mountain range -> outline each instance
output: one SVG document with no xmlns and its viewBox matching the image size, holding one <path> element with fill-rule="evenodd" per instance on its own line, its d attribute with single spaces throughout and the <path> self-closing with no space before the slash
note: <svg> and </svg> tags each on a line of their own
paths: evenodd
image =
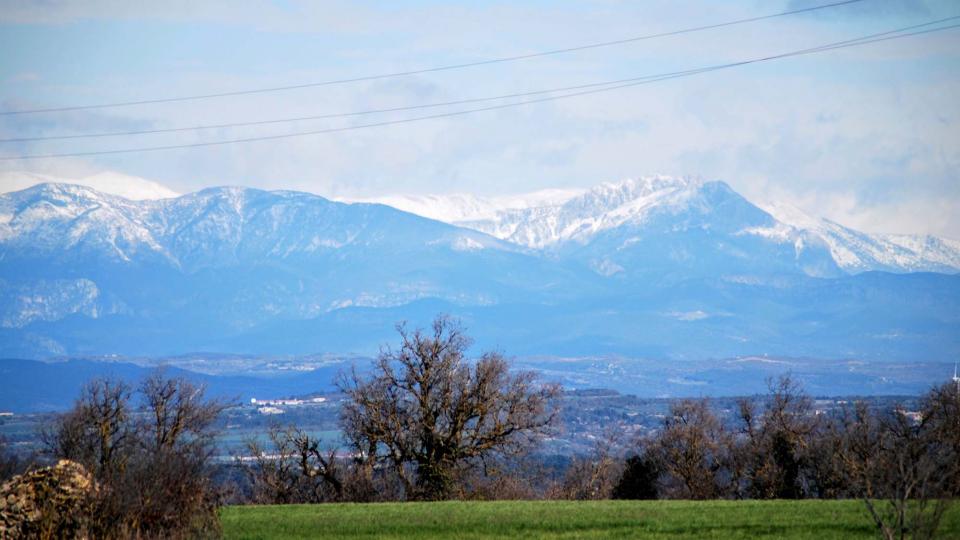
<svg viewBox="0 0 960 540">
<path fill-rule="evenodd" d="M 45 183 L 0 196 L 0 354 L 25 358 L 92 354 L 165 355 L 197 351 L 300 354 L 315 352 L 372 353 L 393 339 L 393 324 L 405 319 L 420 325 L 442 311 L 462 318 L 481 347 L 498 347 L 514 355 L 616 355 L 651 358 L 698 359 L 761 354 L 876 360 L 950 360 L 960 352 L 960 242 L 929 236 L 869 235 L 782 205 L 760 208 L 720 181 L 656 176 L 600 185 L 590 190 L 556 190 L 509 198 L 483 199 L 471 196 L 394 198 L 380 202 L 341 202 L 306 193 L 223 187 L 177 196 L 132 200 L 79 185 Z"/>
<path fill-rule="evenodd" d="M 572 241 L 589 242 L 599 231 L 640 223 L 664 209 L 680 209 L 689 204 L 701 204 L 705 184 L 727 184 L 705 182 L 698 179 L 655 176 L 600 185 L 590 190 L 547 190 L 514 196 L 486 198 L 466 194 L 384 197 L 365 200 L 384 204 L 429 218 L 481 231 L 502 239 L 536 249 L 549 248 Z M 827 247 L 834 262 L 846 273 L 870 271 L 955 273 L 960 271 L 960 241 L 925 235 L 866 234 L 826 219 L 814 217 L 791 205 L 780 203 L 766 203 L 757 206 L 774 219 L 758 227 L 744 227 L 741 233 L 765 236 L 773 241 L 795 245 L 799 251 L 812 245 Z"/>
</svg>

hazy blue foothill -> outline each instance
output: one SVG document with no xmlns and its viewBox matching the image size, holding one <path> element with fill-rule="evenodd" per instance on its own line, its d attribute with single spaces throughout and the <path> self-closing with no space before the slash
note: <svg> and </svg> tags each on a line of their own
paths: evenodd
<svg viewBox="0 0 960 540">
<path fill-rule="evenodd" d="M 515 359 L 515 368 L 538 370 L 545 379 L 558 382 L 568 389 L 593 389 L 604 388 L 645 399 L 652 398 L 699 397 L 764 394 L 769 380 L 789 371 L 814 396 L 913 396 L 928 389 L 932 381 L 942 380 L 953 368 L 952 364 L 932 362 L 867 362 L 855 360 L 768 357 L 710 358 L 702 360 L 668 360 L 601 356 L 559 357 L 539 356 Z M 310 357 L 291 357 L 279 362 L 275 356 L 233 356 L 198 354 L 188 357 L 134 358 L 78 358 L 47 361 L 0 358 L 0 410 L 18 413 L 60 411 L 71 407 L 83 384 L 94 378 L 107 377 L 123 380 L 135 386 L 159 366 L 170 376 L 182 376 L 206 387 L 209 396 L 247 404 L 251 398 L 270 399 L 336 392 L 335 381 L 338 375 L 355 367 L 362 371 L 369 367 L 371 359 L 358 357 L 326 358 L 319 362 Z"/>
</svg>

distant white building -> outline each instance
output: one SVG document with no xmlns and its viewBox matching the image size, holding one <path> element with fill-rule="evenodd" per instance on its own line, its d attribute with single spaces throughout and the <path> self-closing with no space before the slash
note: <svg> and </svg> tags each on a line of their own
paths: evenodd
<svg viewBox="0 0 960 540">
<path fill-rule="evenodd" d="M 269 406 L 296 406 L 311 403 L 313 404 L 326 402 L 326 398 L 322 397 L 317 397 L 306 400 L 300 399 L 283 399 L 261 400 L 252 397 L 250 401 L 252 405 Z"/>
<path fill-rule="evenodd" d="M 269 406 L 264 406 L 257 409 L 260 414 L 267 415 L 283 414 L 284 410 L 277 407 Z"/>
</svg>

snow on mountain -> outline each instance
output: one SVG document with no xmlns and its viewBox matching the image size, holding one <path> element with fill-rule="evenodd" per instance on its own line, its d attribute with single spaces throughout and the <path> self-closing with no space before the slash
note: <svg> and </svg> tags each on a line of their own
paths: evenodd
<svg viewBox="0 0 960 540">
<path fill-rule="evenodd" d="M 601 232 L 628 225 L 635 228 L 659 213 L 678 214 L 695 205 L 706 211 L 701 193 L 707 183 L 701 179 L 673 177 L 660 175 L 605 183 L 586 191 L 558 190 L 501 198 L 481 198 L 468 195 L 429 195 L 410 197 L 385 197 L 377 201 L 412 213 L 480 231 L 501 239 L 533 249 L 551 249 L 568 243 L 585 244 Z M 863 233 L 822 218 L 811 216 L 789 205 L 773 203 L 758 207 L 773 217 L 770 222 L 757 224 L 743 223 L 740 233 L 767 239 L 771 242 L 793 246 L 798 255 L 813 246 L 826 245 L 837 266 L 847 273 L 870 271 L 908 272 L 927 271 L 954 273 L 960 271 L 960 242 L 927 235 L 888 235 Z"/>
<path fill-rule="evenodd" d="M 400 305 L 423 298 L 478 304 L 488 303 L 521 287 L 525 293 L 542 287 L 556 272 L 517 246 L 474 231 L 423 218 L 382 205 L 337 203 L 305 192 L 267 191 L 233 187 L 212 188 L 171 199 L 134 201 L 79 185 L 43 184 L 0 196 L 0 294 L 5 306 L 0 311 L 0 327 L 21 327 L 34 321 L 57 320 L 74 313 L 91 317 L 140 310 L 151 313 L 182 309 L 198 298 L 206 298 L 219 319 L 242 327 L 273 316 L 306 317 L 347 306 L 384 307 Z"/>
<path fill-rule="evenodd" d="M 854 230 L 827 219 L 812 216 L 793 206 L 783 203 L 769 203 L 761 206 L 781 223 L 775 228 L 753 231 L 759 234 L 780 234 L 790 238 L 815 238 L 825 243 L 829 248 L 834 259 L 841 268 L 850 273 L 878 270 L 896 272 L 915 272 L 926 271 L 952 273 L 960 271 L 960 242 L 927 235 L 908 235 L 868 234 Z"/>
<path fill-rule="evenodd" d="M 56 177 L 37 173 L 19 172 L 0 172 L 0 193 L 4 193 L 23 190 L 38 184 L 49 183 L 56 183 L 80 185 L 88 187 L 100 192 L 115 195 L 133 200 L 153 200 L 179 197 L 178 193 L 156 182 L 142 178 L 109 171 L 104 171 L 96 174 L 77 178 L 70 178 Z"/>
<path fill-rule="evenodd" d="M 960 277 L 941 273 L 845 275 L 833 260 L 848 255 L 837 247 L 875 239 L 880 253 L 898 250 L 910 257 L 891 261 L 918 266 L 912 256 L 953 265 L 956 243 L 921 237 L 869 237 L 820 220 L 785 224 L 743 198 L 724 183 L 661 176 L 604 184 L 585 192 L 516 197 L 481 206 L 462 199 L 443 207 L 448 217 L 488 215 L 465 229 L 378 204 L 338 203 L 310 193 L 219 187 L 168 199 L 132 200 L 76 185 L 44 184 L 0 196 L 0 355 L 34 357 L 65 354 L 178 354 L 197 350 L 255 352 L 373 351 L 392 336 L 391 325 L 404 319 L 419 324 L 442 312 L 463 317 L 477 334 L 495 340 L 485 344 L 523 354 L 621 354 L 641 357 L 788 354 L 828 357 L 947 358 L 960 351 L 956 315 L 960 300 Z M 880 263 L 857 252 L 864 265 Z"/>
<path fill-rule="evenodd" d="M 947 271 L 960 269 L 960 241 L 928 235 L 878 235 L 880 238 L 904 248 L 918 255 L 922 260 L 943 266 Z"/>
<path fill-rule="evenodd" d="M 468 194 L 430 195 L 398 195 L 370 198 L 345 199 L 344 202 L 361 202 L 382 204 L 425 217 L 448 223 L 495 219 L 500 212 L 512 210 L 558 205 L 583 193 L 582 189 L 548 189 L 523 194 L 492 197 L 484 197 Z"/>
<path fill-rule="evenodd" d="M 136 252 L 155 252 L 165 256 L 165 251 L 158 243 L 146 223 L 147 215 L 157 207 L 157 201 L 134 201 L 118 196 L 106 194 L 85 186 L 62 184 L 40 184 L 28 189 L 0 196 L 0 241 L 5 249 L 19 250 L 57 257 L 72 249 L 88 252 L 95 252 L 105 257 L 128 261 Z"/>
<path fill-rule="evenodd" d="M 545 248 L 570 240 L 584 243 L 600 231 L 617 227 L 629 222 L 638 223 L 643 221 L 650 211 L 657 208 L 679 208 L 694 197 L 705 182 L 697 179 L 662 176 L 649 177 L 602 184 L 578 195 L 550 204 L 533 207 L 500 210 L 492 218 L 469 220 L 458 220 L 457 224 L 475 229 L 512 242 L 534 248 Z"/>
<path fill-rule="evenodd" d="M 76 249 L 120 261 L 131 261 L 145 254 L 160 255 L 175 266 L 221 264 L 241 258 L 314 256 L 330 250 L 351 247 L 362 249 L 380 248 L 388 238 L 425 246 L 444 246 L 456 250 L 496 249 L 513 252 L 522 251 L 517 247 L 471 230 L 457 228 L 381 205 L 337 203 L 309 193 L 286 191 L 266 191 L 236 187 L 211 188 L 171 199 L 133 200 L 101 192 L 86 186 L 67 184 L 39 184 L 27 189 L 0 196 L 0 247 L 58 256 Z M 398 229 L 390 229 L 397 220 L 404 225 Z"/>
<path fill-rule="evenodd" d="M 652 176 L 601 184 L 591 189 L 550 189 L 522 194 L 488 197 L 465 194 L 433 195 L 400 195 L 343 201 L 354 203 L 378 203 L 434 220 L 479 231 L 505 241 L 531 249 L 551 249 L 569 242 L 584 244 L 601 232 L 628 224 L 639 225 L 656 212 L 680 212 L 688 204 L 694 204 L 705 182 L 700 179 Z M 813 244 L 825 244 L 837 265 L 848 274 L 876 270 L 895 272 L 931 271 L 953 273 L 960 271 L 960 241 L 922 235 L 867 234 L 809 214 L 786 203 L 766 203 L 757 206 L 775 218 L 775 223 L 744 227 L 740 232 L 802 249 Z M 0 209 L 0 239 L 18 235 L 17 229 L 32 219 L 41 221 L 59 214 L 77 220 L 69 231 L 61 230 L 69 246 L 105 244 L 118 259 L 128 258 L 131 250 L 143 249 L 172 260 L 174 256 L 157 242 L 157 231 L 142 219 L 145 212 L 157 214 L 145 206 L 112 200 L 106 205 L 103 200 L 81 210 L 64 203 L 56 207 L 38 207 L 18 217 L 18 225 L 10 225 L 11 214 Z M 74 184 L 97 192 L 84 200 L 97 202 L 97 197 L 116 196 L 124 200 L 145 202 L 174 199 L 180 195 L 163 185 L 141 178 L 108 171 L 70 180 L 36 173 L 0 172 L 0 192 L 12 192 L 43 183 Z M 484 244 L 474 239 L 461 239 L 452 244 L 457 249 L 473 249 Z M 340 240 L 314 239 L 316 246 L 338 244 Z M 49 234 L 37 239 L 39 248 L 47 245 L 53 237 Z M 239 213 L 237 194 L 229 204 Z"/>
</svg>

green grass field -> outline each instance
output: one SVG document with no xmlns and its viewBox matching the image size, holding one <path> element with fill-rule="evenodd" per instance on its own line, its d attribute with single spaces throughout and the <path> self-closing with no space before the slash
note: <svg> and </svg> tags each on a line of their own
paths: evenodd
<svg viewBox="0 0 960 540">
<path fill-rule="evenodd" d="M 760 538 L 835 539 L 876 538 L 875 529 L 860 501 L 800 501 L 604 501 L 596 502 L 528 501 L 351 504 L 227 507 L 222 510 L 222 523 L 226 539 L 363 538 L 389 539 L 564 538 L 690 538 L 754 539 Z M 960 538 L 960 507 L 953 507 L 941 527 L 942 538 Z"/>
</svg>

